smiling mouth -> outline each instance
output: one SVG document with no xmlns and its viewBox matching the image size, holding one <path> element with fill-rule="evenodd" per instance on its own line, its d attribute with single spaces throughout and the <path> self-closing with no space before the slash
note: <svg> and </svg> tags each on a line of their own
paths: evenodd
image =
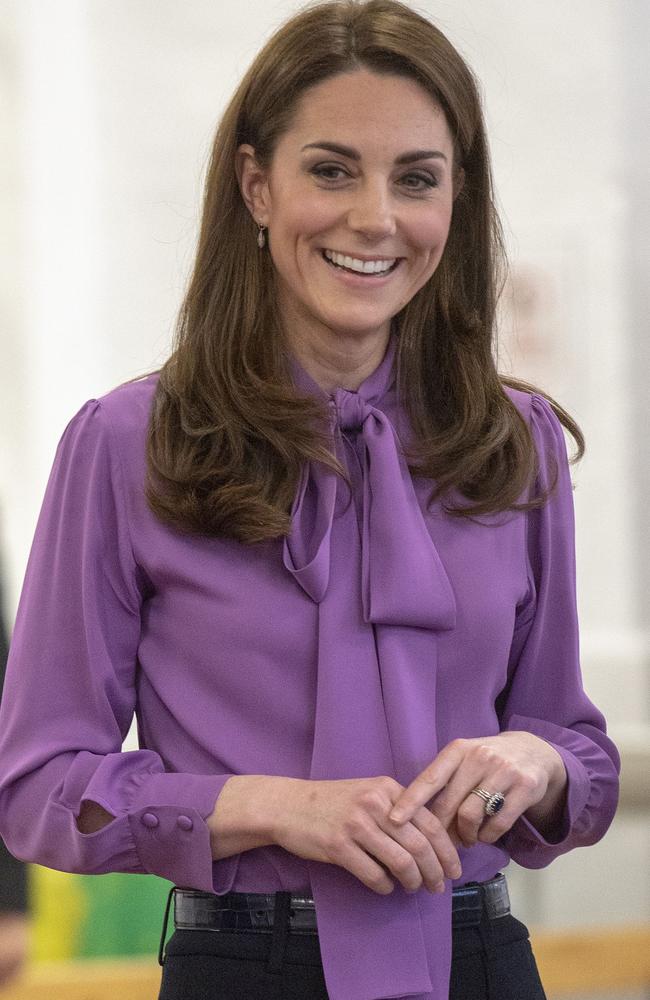
<svg viewBox="0 0 650 1000">
<path fill-rule="evenodd" d="M 320 252 L 323 260 L 330 266 L 345 273 L 368 279 L 373 279 L 382 278 L 394 272 L 399 265 L 402 258 L 397 258 L 393 264 L 387 269 L 377 272 L 366 272 L 360 271 L 337 264 L 327 257 L 324 250 Z"/>
</svg>

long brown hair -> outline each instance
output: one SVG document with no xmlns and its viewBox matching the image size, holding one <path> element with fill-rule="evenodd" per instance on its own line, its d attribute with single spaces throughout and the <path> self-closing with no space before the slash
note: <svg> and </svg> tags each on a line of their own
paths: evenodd
<svg viewBox="0 0 650 1000">
<path fill-rule="evenodd" d="M 290 527 L 290 510 L 303 462 L 320 460 L 346 479 L 347 474 L 332 452 L 323 400 L 300 394 L 291 381 L 274 291 L 274 267 L 269 253 L 258 250 L 255 224 L 242 198 L 234 166 L 237 146 L 250 142 L 262 167 L 269 167 L 278 140 L 290 126 L 298 98 L 310 87 L 334 75 L 361 68 L 415 79 L 445 112 L 454 143 L 455 168 L 464 168 L 464 186 L 455 201 L 447 244 L 435 273 L 392 321 L 399 334 L 396 357 L 398 391 L 414 434 L 406 458 L 412 474 L 434 480 L 429 503 L 454 489 L 474 505 L 444 506 L 450 516 L 471 517 L 507 509 L 527 510 L 544 504 L 549 492 L 520 504 L 515 503 L 535 477 L 538 456 L 527 424 L 504 390 L 505 385 L 544 396 L 578 443 L 577 461 L 584 452 L 584 439 L 578 426 L 554 400 L 532 384 L 498 374 L 493 357 L 497 301 L 505 282 L 506 264 L 503 236 L 494 203 L 489 153 L 478 85 L 470 68 L 436 26 L 398 0 L 336 0 L 307 5 L 277 30 L 255 58 L 228 105 L 216 131 L 206 177 L 201 225 L 194 267 L 177 322 L 172 354 L 159 372 L 147 438 L 147 501 L 156 516 L 180 529 L 252 543 L 285 535 Z"/>
</svg>

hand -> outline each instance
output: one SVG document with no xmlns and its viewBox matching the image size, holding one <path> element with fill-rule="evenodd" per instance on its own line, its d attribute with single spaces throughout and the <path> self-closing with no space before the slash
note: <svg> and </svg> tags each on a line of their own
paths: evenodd
<svg viewBox="0 0 650 1000">
<path fill-rule="evenodd" d="M 453 841 L 438 818 L 425 808 L 412 807 L 411 821 L 398 825 L 388 820 L 388 813 L 404 787 L 388 775 L 361 779 L 327 780 L 293 780 L 287 783 L 281 808 L 276 809 L 272 831 L 273 841 L 299 857 L 335 864 L 345 868 L 369 888 L 380 894 L 389 894 L 395 887 L 388 873 L 396 877 L 406 891 L 415 892 L 423 885 L 431 892 L 445 891 L 444 878 L 457 878 L 461 874 L 459 858 Z"/>
<path fill-rule="evenodd" d="M 432 799 L 431 811 L 451 834 L 455 834 L 466 848 L 478 842 L 493 843 L 504 834 L 524 812 L 538 828 L 550 820 L 555 822 L 562 807 L 568 777 L 561 756 L 548 742 L 530 733 L 521 731 L 506 731 L 495 736 L 471 739 L 457 739 L 449 743 L 401 794 L 390 815 L 393 820 L 396 807 L 404 815 L 396 822 L 407 822 L 416 811 Z M 491 817 L 485 815 L 483 800 L 471 791 L 481 786 L 491 793 L 498 791 L 505 795 L 505 802 L 500 811 Z"/>
<path fill-rule="evenodd" d="M 0 913 L 0 987 L 4 987 L 21 969 L 27 958 L 29 939 L 29 918 L 23 913 L 10 912 L 12 913 Z"/>
</svg>

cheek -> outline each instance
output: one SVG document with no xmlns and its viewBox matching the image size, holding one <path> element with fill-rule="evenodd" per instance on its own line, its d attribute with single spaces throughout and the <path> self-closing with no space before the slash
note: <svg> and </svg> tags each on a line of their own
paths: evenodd
<svg viewBox="0 0 650 1000">
<path fill-rule="evenodd" d="M 440 210 L 432 213 L 425 218 L 420 218 L 411 231 L 411 237 L 412 245 L 419 249 L 421 255 L 420 259 L 424 269 L 428 276 L 435 270 L 442 256 L 449 232 L 451 217 L 451 213 L 441 208 Z"/>
<path fill-rule="evenodd" d="M 330 200 L 319 198 L 313 189 L 301 190 L 295 186 L 283 193 L 282 203 L 276 212 L 277 220 L 280 228 L 289 240 L 293 240 L 297 243 L 312 239 L 332 224 L 335 217 L 335 207 Z"/>
<path fill-rule="evenodd" d="M 413 232 L 413 241 L 425 251 L 439 252 L 440 247 L 447 239 L 452 214 L 441 207 L 438 211 L 433 212 L 425 218 L 420 219 Z"/>
</svg>

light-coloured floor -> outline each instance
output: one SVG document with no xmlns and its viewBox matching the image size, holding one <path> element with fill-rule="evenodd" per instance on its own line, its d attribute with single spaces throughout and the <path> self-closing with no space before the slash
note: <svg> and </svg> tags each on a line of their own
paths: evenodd
<svg viewBox="0 0 650 1000">
<path fill-rule="evenodd" d="M 594 994 L 593 992 L 582 994 L 572 994 L 570 998 L 565 994 L 561 996 L 557 994 L 552 994 L 548 995 L 548 1000 L 650 1000 L 650 991 L 636 991 L 612 994 L 611 992 Z"/>
</svg>

